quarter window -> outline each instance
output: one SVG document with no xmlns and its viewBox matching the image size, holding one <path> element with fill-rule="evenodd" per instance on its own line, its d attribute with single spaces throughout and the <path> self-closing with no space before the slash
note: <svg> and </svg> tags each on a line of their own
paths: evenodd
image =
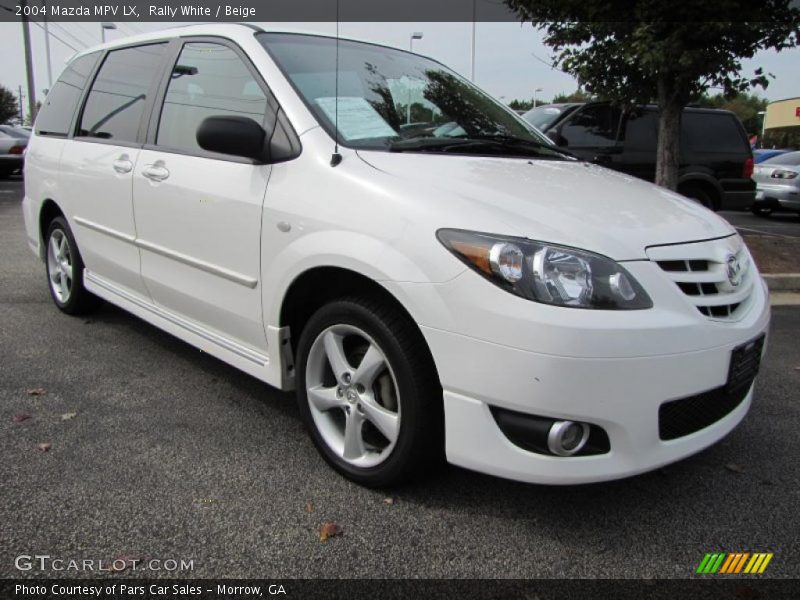
<svg viewBox="0 0 800 600">
<path fill-rule="evenodd" d="M 92 53 L 78 58 L 70 63 L 49 92 L 36 120 L 36 135 L 45 135 L 66 136 L 69 132 L 69 127 L 87 81 L 97 61 L 99 53 Z"/>
<path fill-rule="evenodd" d="M 237 116 L 250 118 L 262 125 L 267 107 L 267 97 L 249 69 L 232 49 L 222 44 L 193 42 L 185 45 L 174 67 L 165 97 L 160 119 L 156 143 L 161 146 L 196 153 L 204 152 L 196 142 L 197 129 L 205 118 L 212 116 Z"/>
<path fill-rule="evenodd" d="M 109 52 L 92 86 L 84 108 L 78 135 L 124 142 L 136 142 L 147 95 L 158 72 L 165 49 L 167 44 L 153 44 L 144 46 L 122 49 Z"/>
</svg>

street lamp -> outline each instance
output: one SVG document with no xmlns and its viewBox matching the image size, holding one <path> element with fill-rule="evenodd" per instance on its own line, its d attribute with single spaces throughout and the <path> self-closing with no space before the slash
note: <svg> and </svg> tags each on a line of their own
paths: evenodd
<svg viewBox="0 0 800 600">
<path fill-rule="evenodd" d="M 408 86 L 407 105 L 407 124 L 411 124 L 411 79 L 409 78 Z M 423 32 L 413 32 L 410 37 L 409 46 L 409 50 L 413 52 L 413 40 L 421 40 L 423 37 Z"/>
<path fill-rule="evenodd" d="M 536 88 L 535 90 L 534 88 L 533 99 L 533 108 L 536 108 L 537 104 L 537 93 L 543 91 L 543 88 Z"/>
<path fill-rule="evenodd" d="M 106 30 L 116 30 L 117 26 L 112 22 L 101 22 L 101 37 L 102 43 L 106 43 Z"/>
<path fill-rule="evenodd" d="M 765 122 L 766 124 L 766 111 L 758 111 L 758 116 L 759 114 L 762 118 L 762 127 L 760 143 L 761 148 L 764 148 Z"/>
</svg>

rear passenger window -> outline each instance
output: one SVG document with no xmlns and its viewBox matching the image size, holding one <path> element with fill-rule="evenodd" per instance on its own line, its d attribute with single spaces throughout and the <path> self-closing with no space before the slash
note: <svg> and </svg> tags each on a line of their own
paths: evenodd
<svg viewBox="0 0 800 600">
<path fill-rule="evenodd" d="M 37 135 L 45 135 L 66 136 L 69 132 L 69 127 L 86 83 L 99 57 L 99 53 L 92 53 L 78 58 L 70 63 L 49 92 L 36 120 L 35 127 Z"/>
<path fill-rule="evenodd" d="M 686 149 L 696 152 L 732 153 L 740 154 L 748 152 L 747 143 L 739 124 L 732 115 L 697 112 L 684 112 L 682 119 L 682 135 Z"/>
<path fill-rule="evenodd" d="M 560 131 L 560 135 L 567 141 L 568 147 L 607 147 L 615 145 L 621 113 L 620 109 L 606 104 L 601 104 L 587 107 L 576 114 L 564 124 Z"/>
<path fill-rule="evenodd" d="M 144 46 L 122 49 L 109 52 L 95 79 L 85 104 L 78 135 L 124 142 L 136 142 L 141 119 L 147 95 L 159 69 L 166 44 L 153 44 Z"/>
<path fill-rule="evenodd" d="M 641 152 L 655 151 L 656 147 L 658 130 L 657 115 L 655 111 L 650 110 L 634 109 L 629 115 L 626 121 L 624 134 L 623 134 L 625 150 Z"/>
<path fill-rule="evenodd" d="M 266 95 L 247 67 L 233 50 L 224 45 L 211 43 L 186 43 L 175 65 L 165 97 L 156 141 L 158 145 L 195 153 L 205 152 L 197 145 L 196 133 L 201 121 L 210 116 L 235 116 L 248 117 L 263 125 L 267 104 Z"/>
</svg>

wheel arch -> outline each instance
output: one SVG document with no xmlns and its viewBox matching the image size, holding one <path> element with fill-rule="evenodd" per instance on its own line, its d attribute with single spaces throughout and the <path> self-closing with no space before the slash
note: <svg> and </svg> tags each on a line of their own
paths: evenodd
<svg viewBox="0 0 800 600">
<path fill-rule="evenodd" d="M 702 173 L 692 173 L 681 177 L 678 183 L 677 192 L 687 196 L 694 189 L 699 189 L 708 194 L 711 200 L 713 210 L 718 211 L 721 205 L 723 191 L 721 186 L 715 178 L 709 175 Z"/>
<path fill-rule="evenodd" d="M 54 200 L 47 198 L 42 203 L 39 212 L 38 220 L 39 246 L 39 255 L 42 260 L 45 260 L 47 230 L 52 220 L 58 217 L 62 217 L 66 218 L 64 213 Z"/>
</svg>

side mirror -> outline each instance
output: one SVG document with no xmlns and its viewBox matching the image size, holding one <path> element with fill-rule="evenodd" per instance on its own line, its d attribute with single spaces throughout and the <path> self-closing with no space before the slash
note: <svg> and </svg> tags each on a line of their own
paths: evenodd
<svg viewBox="0 0 800 600">
<path fill-rule="evenodd" d="M 249 158 L 262 162 L 266 162 L 268 155 L 268 149 L 266 145 L 267 134 L 263 127 L 251 118 L 235 116 L 211 116 L 203 120 L 197 130 L 196 137 L 199 146 L 207 151 Z"/>
<path fill-rule="evenodd" d="M 568 145 L 566 139 L 562 137 L 557 129 L 552 129 L 547 131 L 545 135 L 552 141 L 555 145 L 565 147 Z"/>
</svg>

